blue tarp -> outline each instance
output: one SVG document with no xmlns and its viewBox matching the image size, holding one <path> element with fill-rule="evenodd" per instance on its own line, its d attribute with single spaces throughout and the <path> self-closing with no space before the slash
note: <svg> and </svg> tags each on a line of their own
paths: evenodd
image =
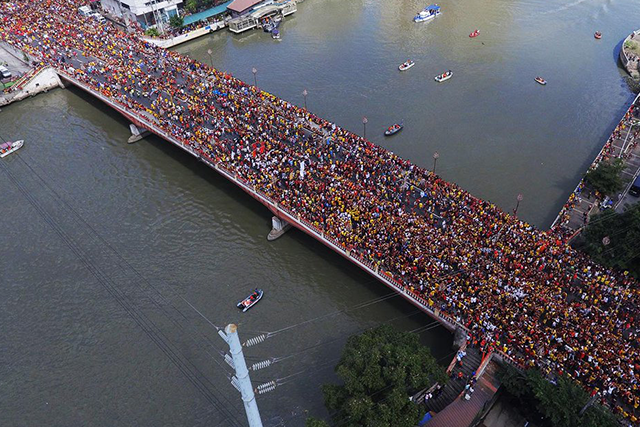
<svg viewBox="0 0 640 427">
<path fill-rule="evenodd" d="M 437 4 L 432 4 L 425 8 L 425 10 L 429 11 L 433 10 L 436 11 L 440 9 L 440 6 L 436 5 Z"/>
<path fill-rule="evenodd" d="M 217 6 L 195 14 L 184 17 L 184 25 L 188 25 L 208 18 L 226 12 L 228 6 L 233 0 L 221 4 Z"/>
<path fill-rule="evenodd" d="M 422 420 L 419 422 L 419 426 L 424 426 L 432 417 L 430 413 L 426 413 Z"/>
</svg>

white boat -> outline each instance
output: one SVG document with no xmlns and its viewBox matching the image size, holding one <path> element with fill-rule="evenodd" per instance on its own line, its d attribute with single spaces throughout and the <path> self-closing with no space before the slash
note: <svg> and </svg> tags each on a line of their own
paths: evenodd
<svg viewBox="0 0 640 427">
<path fill-rule="evenodd" d="M 443 82 L 451 78 L 453 74 L 451 70 L 448 71 L 439 75 L 435 77 L 435 80 L 438 82 Z"/>
<path fill-rule="evenodd" d="M 428 6 L 423 10 L 418 13 L 414 18 L 414 22 L 424 22 L 432 19 L 441 14 L 440 7 L 436 4 Z"/>
<path fill-rule="evenodd" d="M 400 71 L 405 71 L 409 69 L 415 65 L 414 61 L 409 60 L 405 62 L 398 67 Z"/>
<path fill-rule="evenodd" d="M 25 141 L 21 140 L 20 140 L 12 142 L 8 142 L 0 144 L 0 158 L 3 158 L 16 151 L 22 147 Z"/>
</svg>

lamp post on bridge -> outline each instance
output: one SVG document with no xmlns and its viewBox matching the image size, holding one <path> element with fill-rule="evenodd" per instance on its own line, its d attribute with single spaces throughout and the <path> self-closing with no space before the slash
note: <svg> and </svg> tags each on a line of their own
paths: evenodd
<svg viewBox="0 0 640 427">
<path fill-rule="evenodd" d="M 433 165 L 433 169 L 432 171 L 435 176 L 436 173 L 436 169 L 437 161 L 439 157 L 439 153 L 438 152 L 434 152 L 433 157 L 434 162 Z"/>
<path fill-rule="evenodd" d="M 306 111 L 307 109 L 307 98 L 308 92 L 305 88 L 302 93 L 304 100 L 304 107 Z"/>
<path fill-rule="evenodd" d="M 208 56 L 209 54 L 211 68 L 213 68 L 213 64 L 212 53 L 213 53 L 212 49 L 208 49 L 207 52 Z"/>
<path fill-rule="evenodd" d="M 253 66 L 252 71 L 254 78 L 254 86 L 258 87 L 257 86 L 257 74 L 258 70 L 254 67 Z"/>
<path fill-rule="evenodd" d="M 517 203 L 515 208 L 513 212 L 514 216 L 517 216 L 517 212 L 519 207 L 520 202 L 523 200 L 523 196 L 522 194 L 518 194 L 517 197 Z"/>
<path fill-rule="evenodd" d="M 368 122 L 368 121 L 367 117 L 363 117 L 362 121 L 363 125 L 363 138 L 366 139 L 366 125 Z"/>
</svg>

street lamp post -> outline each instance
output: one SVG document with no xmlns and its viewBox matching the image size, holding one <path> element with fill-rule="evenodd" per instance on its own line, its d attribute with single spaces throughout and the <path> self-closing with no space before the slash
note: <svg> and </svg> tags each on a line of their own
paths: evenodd
<svg viewBox="0 0 640 427">
<path fill-rule="evenodd" d="M 514 216 L 517 216 L 517 212 L 519 207 L 520 202 L 523 200 L 523 196 L 522 194 L 518 194 L 517 197 L 517 203 L 515 208 L 513 212 Z"/>
<path fill-rule="evenodd" d="M 210 58 L 210 62 L 211 68 L 213 68 L 213 64 L 212 53 L 213 53 L 212 49 L 208 49 L 207 52 Z"/>
<path fill-rule="evenodd" d="M 253 69 L 252 67 L 252 72 L 254 76 L 254 86 L 258 87 L 257 86 L 257 72 L 258 70 L 254 67 Z"/>
<path fill-rule="evenodd" d="M 433 157 L 434 162 L 433 165 L 433 173 L 435 176 L 436 172 L 436 169 L 437 161 L 439 157 L 439 153 L 438 152 L 434 152 Z"/>
<path fill-rule="evenodd" d="M 307 98 L 308 92 L 305 88 L 302 93 L 304 100 L 304 107 L 306 111 L 307 109 Z"/>
<path fill-rule="evenodd" d="M 367 117 L 363 117 L 362 121 L 363 125 L 363 138 L 366 139 L 366 125 L 368 122 L 368 121 Z"/>
</svg>

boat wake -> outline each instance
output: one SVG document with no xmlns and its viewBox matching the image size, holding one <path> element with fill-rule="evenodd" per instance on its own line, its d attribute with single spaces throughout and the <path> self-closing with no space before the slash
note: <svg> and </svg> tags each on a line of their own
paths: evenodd
<svg viewBox="0 0 640 427">
<path fill-rule="evenodd" d="M 553 14 L 567 10 L 586 2 L 590 0 L 577 0 L 573 2 L 559 7 L 559 8 L 551 10 L 547 10 L 543 12 L 540 13 L 543 14 Z"/>
</svg>

